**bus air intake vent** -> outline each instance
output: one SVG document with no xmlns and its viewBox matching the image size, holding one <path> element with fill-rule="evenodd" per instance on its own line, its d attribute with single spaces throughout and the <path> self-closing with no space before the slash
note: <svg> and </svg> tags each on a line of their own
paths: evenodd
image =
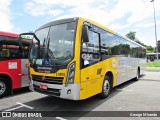
<svg viewBox="0 0 160 120">
<path fill-rule="evenodd" d="M 32 80 L 35 81 L 43 83 L 55 84 L 62 85 L 63 83 L 63 79 L 65 78 L 61 77 L 56 77 L 42 76 L 36 75 L 32 75 Z"/>
</svg>

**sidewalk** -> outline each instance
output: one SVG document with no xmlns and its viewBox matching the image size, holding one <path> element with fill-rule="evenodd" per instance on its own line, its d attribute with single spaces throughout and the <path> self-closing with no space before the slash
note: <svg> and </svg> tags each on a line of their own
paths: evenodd
<svg viewBox="0 0 160 120">
<path fill-rule="evenodd" d="M 140 78 L 140 80 L 146 80 L 149 81 L 147 80 L 154 81 L 160 81 L 160 73 L 158 72 L 146 71 Z M 158 84 L 159 84 L 159 83 L 158 82 Z"/>
<path fill-rule="evenodd" d="M 147 67 L 146 69 L 147 71 L 156 72 L 160 72 L 160 67 Z"/>
</svg>

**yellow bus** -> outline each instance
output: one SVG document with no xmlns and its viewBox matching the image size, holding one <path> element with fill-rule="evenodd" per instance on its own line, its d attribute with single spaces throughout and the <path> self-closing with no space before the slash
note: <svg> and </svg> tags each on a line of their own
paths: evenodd
<svg viewBox="0 0 160 120">
<path fill-rule="evenodd" d="M 133 78 L 138 79 L 145 69 L 146 59 L 145 60 L 146 52 L 146 48 L 131 40 L 127 38 L 121 36 L 115 32 L 93 21 L 78 17 L 80 18 L 70 18 L 54 21 L 46 24 L 37 29 L 34 33 L 27 33 L 33 35 L 33 40 L 29 56 L 30 66 L 29 70 L 30 74 L 30 85 L 29 83 L 30 90 L 49 95 L 61 98 L 73 100 L 81 100 L 86 99 L 97 94 L 100 94 L 102 98 L 108 97 L 114 87 L 127 81 Z"/>
</svg>

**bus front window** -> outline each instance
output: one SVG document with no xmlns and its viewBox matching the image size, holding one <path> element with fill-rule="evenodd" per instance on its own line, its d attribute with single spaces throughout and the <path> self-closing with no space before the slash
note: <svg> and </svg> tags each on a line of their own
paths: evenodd
<svg viewBox="0 0 160 120">
<path fill-rule="evenodd" d="M 65 65 L 69 63 L 69 61 L 73 58 L 74 50 L 74 43 L 76 27 L 76 22 L 71 22 L 69 23 L 60 24 L 52 26 L 51 26 L 47 28 L 41 29 L 35 32 L 35 34 L 40 41 L 40 47 L 38 44 L 37 40 L 34 39 L 31 50 L 30 55 L 30 59 L 34 59 L 37 61 L 34 63 L 42 65 Z M 38 55 L 38 51 L 40 54 Z M 39 51 L 38 50 L 38 46 L 39 48 Z"/>
</svg>

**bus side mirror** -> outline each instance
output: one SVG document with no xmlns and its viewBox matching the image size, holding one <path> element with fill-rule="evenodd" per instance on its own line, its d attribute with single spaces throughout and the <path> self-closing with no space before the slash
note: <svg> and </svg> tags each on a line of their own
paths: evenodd
<svg viewBox="0 0 160 120">
<path fill-rule="evenodd" d="M 82 36 L 83 42 L 89 42 L 88 27 L 85 25 L 83 25 L 82 30 Z"/>
</svg>

